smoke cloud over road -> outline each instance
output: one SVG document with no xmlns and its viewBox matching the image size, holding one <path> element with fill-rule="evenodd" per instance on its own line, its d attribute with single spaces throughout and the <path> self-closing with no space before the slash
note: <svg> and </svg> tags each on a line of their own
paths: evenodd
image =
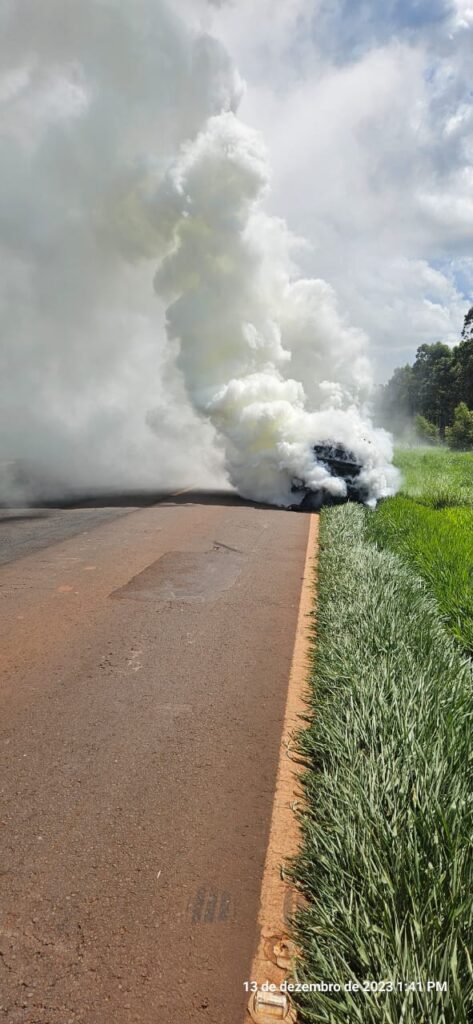
<svg viewBox="0 0 473 1024">
<path fill-rule="evenodd" d="M 267 158 L 260 137 L 229 112 L 211 118 L 195 140 L 187 145 L 164 181 L 156 206 L 167 226 L 174 210 L 173 248 L 164 260 L 154 282 L 160 295 L 172 299 L 167 311 L 169 338 L 180 342 L 178 361 L 194 407 L 210 419 L 225 444 L 226 465 L 232 482 L 244 496 L 285 505 L 295 500 L 290 487 L 294 479 L 342 498 L 346 493 L 346 484 L 313 457 L 314 442 L 343 443 L 364 467 L 359 478 L 369 501 L 393 492 L 397 473 L 390 465 L 391 450 L 388 435 L 370 427 L 366 409 L 371 383 L 364 336 L 340 323 L 331 291 L 322 281 L 293 279 L 290 254 L 293 243 L 284 223 L 264 215 L 259 202 L 268 184 Z"/>
<path fill-rule="evenodd" d="M 26 460 L 46 479 L 71 487 L 205 484 L 222 478 L 223 468 L 243 496 L 289 505 L 293 478 L 342 496 L 345 484 L 314 459 L 313 444 L 328 441 L 346 445 L 362 464 L 363 485 L 370 500 L 392 492 L 396 484 L 388 435 L 371 428 L 367 414 L 371 383 L 365 336 L 341 321 L 331 289 L 322 281 L 298 280 L 295 264 L 298 242 L 283 223 L 265 215 L 263 204 L 268 182 L 267 158 L 261 138 L 237 119 L 241 82 L 221 44 L 182 25 L 160 0 L 137 0 L 126 7 L 117 0 L 19 0 L 5 4 L 0 15 L 0 128 L 3 152 L 0 209 L 0 248 L 2 331 L 0 436 L 2 464 Z"/>
</svg>

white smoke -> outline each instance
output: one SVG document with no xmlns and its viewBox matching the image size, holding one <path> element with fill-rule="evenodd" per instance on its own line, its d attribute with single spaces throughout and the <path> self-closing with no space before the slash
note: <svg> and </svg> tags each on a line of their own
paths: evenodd
<svg viewBox="0 0 473 1024">
<path fill-rule="evenodd" d="M 28 460 L 61 486 L 87 487 L 209 483 L 220 468 L 222 440 L 229 477 L 243 495 L 288 505 L 293 477 L 342 495 L 345 485 L 314 460 L 312 446 L 317 440 L 342 442 L 363 461 L 365 484 L 373 500 L 392 491 L 395 481 L 388 437 L 370 428 L 365 410 L 371 382 L 364 335 L 340 322 L 333 293 L 323 281 L 297 281 L 294 262 L 297 245 L 284 224 L 263 214 L 262 202 L 268 182 L 267 159 L 260 138 L 236 119 L 241 83 L 220 43 L 181 24 L 162 0 L 25 0 L 5 0 L 0 10 L 0 134 L 2 149 L 0 204 L 0 309 L 3 351 L 0 360 L 0 460 Z M 164 309 L 151 286 L 157 262 L 156 290 L 167 304 L 168 341 L 163 332 Z"/>
<path fill-rule="evenodd" d="M 322 489 L 337 497 L 346 496 L 346 483 L 314 459 L 314 443 L 343 444 L 363 466 L 359 479 L 369 502 L 394 492 L 398 474 L 391 464 L 391 444 L 386 432 L 372 429 L 365 407 L 372 385 L 363 335 L 340 323 L 332 291 L 322 281 L 292 280 L 291 239 L 284 224 L 263 214 L 260 203 L 268 184 L 267 157 L 259 135 L 242 124 L 231 111 L 211 118 L 194 141 L 185 145 L 178 161 L 171 169 L 156 200 L 156 226 L 165 211 L 168 231 L 170 210 L 175 212 L 170 253 L 165 257 L 155 279 L 157 292 L 169 301 L 167 316 L 169 338 L 180 342 L 178 362 L 194 407 L 211 420 L 225 444 L 226 465 L 231 481 L 243 496 L 287 506 L 295 501 L 292 483 L 298 479 L 313 491 Z"/>
<path fill-rule="evenodd" d="M 192 410 L 165 335 L 163 310 L 152 288 L 153 273 L 162 245 L 148 214 L 148 202 L 185 139 L 195 135 L 211 114 L 237 106 L 241 85 L 222 46 L 208 36 L 190 31 L 161 0 L 5 0 L 0 6 L 0 479 L 0 490 L 19 490 L 56 493 L 68 488 L 155 487 L 214 482 L 221 463 L 212 428 Z"/>
</svg>

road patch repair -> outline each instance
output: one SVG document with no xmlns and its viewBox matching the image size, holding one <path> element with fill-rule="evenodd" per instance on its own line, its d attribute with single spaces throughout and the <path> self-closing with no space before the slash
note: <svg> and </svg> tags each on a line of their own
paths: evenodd
<svg viewBox="0 0 473 1024">
<path fill-rule="evenodd" d="M 290 919 L 300 898 L 284 870 L 286 861 L 297 854 L 300 838 L 295 810 L 303 798 L 297 777 L 297 758 L 293 740 L 301 725 L 301 717 L 306 711 L 304 696 L 310 666 L 309 661 L 314 618 L 313 609 L 319 520 L 317 514 L 311 514 L 309 532 L 293 654 L 282 733 L 279 750 L 279 759 L 269 838 L 262 883 L 258 924 L 258 944 L 252 965 L 251 976 L 245 984 L 249 991 L 249 1000 L 246 1020 L 252 1019 L 257 1024 L 266 1024 L 278 1020 L 291 1024 L 298 1019 L 289 994 L 284 989 L 295 952 L 290 935 Z"/>
<path fill-rule="evenodd" d="M 233 585 L 245 562 L 240 551 L 227 545 L 214 543 L 212 547 L 202 552 L 175 551 L 166 553 L 117 591 L 112 596 L 119 599 L 177 601 L 212 600 Z"/>
</svg>

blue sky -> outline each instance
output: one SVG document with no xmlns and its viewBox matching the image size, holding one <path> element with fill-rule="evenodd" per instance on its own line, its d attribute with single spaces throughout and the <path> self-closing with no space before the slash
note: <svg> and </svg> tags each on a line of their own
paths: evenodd
<svg viewBox="0 0 473 1024">
<path fill-rule="evenodd" d="M 386 0 L 382 3 L 364 0 L 357 2 L 350 0 L 322 0 L 312 16 L 312 31 L 315 45 L 329 54 L 337 63 L 358 60 L 370 49 L 384 45 L 395 37 L 413 40 L 416 35 L 444 29 L 451 16 L 451 5 L 443 0 L 419 0 L 410 3 L 405 0 Z"/>
</svg>

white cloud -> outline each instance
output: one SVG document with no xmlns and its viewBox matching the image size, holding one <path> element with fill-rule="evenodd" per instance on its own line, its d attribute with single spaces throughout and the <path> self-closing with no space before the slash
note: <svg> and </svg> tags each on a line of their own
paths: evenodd
<svg viewBox="0 0 473 1024">
<path fill-rule="evenodd" d="M 263 132 L 269 147 L 273 169 L 272 193 L 268 201 L 271 212 L 284 216 L 293 230 L 309 239 L 312 249 L 301 256 L 303 271 L 326 279 L 335 289 L 352 322 L 370 334 L 380 375 L 413 354 L 418 344 L 443 338 L 452 341 L 458 338 L 466 308 L 472 298 L 470 277 L 460 274 L 462 285 L 456 284 L 459 265 L 471 251 L 473 240 L 472 138 L 473 108 L 469 68 L 473 33 L 470 29 L 471 0 L 456 0 L 454 15 L 443 0 L 415 8 L 423 16 L 415 21 L 412 6 L 392 0 L 385 11 L 374 2 L 354 3 L 299 0 L 286 4 L 265 0 L 259 5 L 245 0 L 213 12 L 211 27 L 236 57 L 247 86 L 240 114 Z M 438 267 L 434 283 L 428 277 L 428 267 Z M 335 51 L 335 39 L 343 40 L 343 50 Z"/>
<path fill-rule="evenodd" d="M 455 26 L 461 28 L 467 28 L 473 25 L 473 5 L 471 0 L 454 0 L 455 16 Z"/>
</svg>

